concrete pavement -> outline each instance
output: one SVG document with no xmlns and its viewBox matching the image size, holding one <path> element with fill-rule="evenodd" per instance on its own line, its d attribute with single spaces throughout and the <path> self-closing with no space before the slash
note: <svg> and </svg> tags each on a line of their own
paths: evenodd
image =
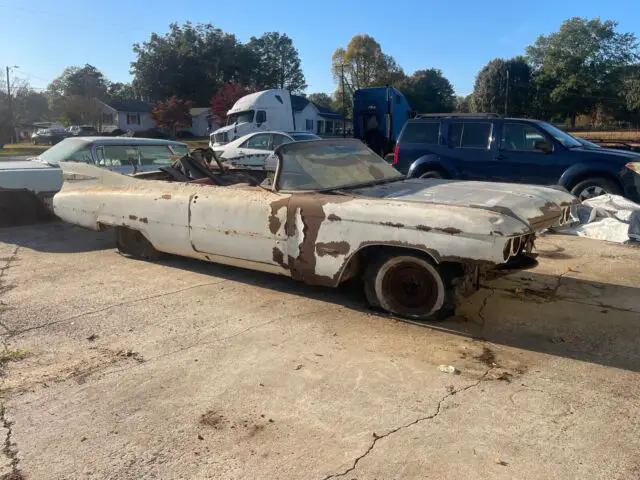
<svg viewBox="0 0 640 480">
<path fill-rule="evenodd" d="M 248 479 L 565 478 L 640 478 L 640 353 L 636 345 L 640 332 L 640 249 L 569 237 L 552 236 L 538 240 L 540 263 L 535 269 L 488 282 L 461 307 L 456 318 L 422 327 L 367 311 L 362 293 L 347 287 L 336 290 L 308 287 L 280 277 L 174 257 L 155 264 L 132 260 L 116 254 L 111 236 L 51 223 L 37 226 L 0 229 L 0 314 L 5 348 L 2 380 L 3 474 L 27 479 L 211 479 L 244 478 Z M 451 375 L 438 370 L 439 364 L 456 366 L 460 374 Z"/>
</svg>

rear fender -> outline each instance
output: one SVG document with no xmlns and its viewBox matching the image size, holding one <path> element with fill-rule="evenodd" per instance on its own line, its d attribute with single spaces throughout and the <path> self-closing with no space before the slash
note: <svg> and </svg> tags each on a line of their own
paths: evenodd
<svg viewBox="0 0 640 480">
<path fill-rule="evenodd" d="M 444 172 L 448 178 L 456 178 L 455 169 L 452 164 L 441 157 L 437 155 L 429 154 L 416 159 L 411 165 L 406 176 L 410 178 L 418 176 L 419 172 L 434 169 L 439 170 Z"/>
</svg>

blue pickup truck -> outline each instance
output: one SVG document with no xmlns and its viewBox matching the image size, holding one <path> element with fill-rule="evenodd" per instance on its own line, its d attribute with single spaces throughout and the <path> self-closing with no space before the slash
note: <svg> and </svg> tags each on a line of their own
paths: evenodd
<svg viewBox="0 0 640 480">
<path fill-rule="evenodd" d="M 406 122 L 397 141 L 392 161 L 395 168 L 410 177 L 419 178 L 443 178 L 467 180 L 479 180 L 544 185 L 561 185 L 582 200 L 606 193 L 620 194 L 636 202 L 640 202 L 640 154 L 626 151 L 590 147 L 565 132 L 546 122 L 528 119 L 508 118 L 490 114 L 440 114 L 436 115 L 420 115 Z"/>
</svg>

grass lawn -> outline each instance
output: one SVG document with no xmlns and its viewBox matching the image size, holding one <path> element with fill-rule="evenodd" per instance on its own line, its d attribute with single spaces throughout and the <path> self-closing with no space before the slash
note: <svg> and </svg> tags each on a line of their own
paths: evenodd
<svg viewBox="0 0 640 480">
<path fill-rule="evenodd" d="M 34 145 L 30 143 L 22 143 L 18 144 L 9 144 L 0 149 L 0 161 L 3 157 L 24 156 L 35 156 L 47 150 L 50 147 L 46 145 Z"/>
<path fill-rule="evenodd" d="M 209 139 L 208 137 L 193 137 L 195 138 L 183 139 L 175 139 L 178 141 L 186 143 L 191 149 L 196 148 L 204 148 L 208 147 Z"/>
<path fill-rule="evenodd" d="M 640 130 L 629 130 L 625 131 L 599 131 L 577 132 L 569 132 L 573 135 L 588 140 L 594 139 L 599 140 L 614 140 L 632 142 L 640 142 Z"/>
</svg>

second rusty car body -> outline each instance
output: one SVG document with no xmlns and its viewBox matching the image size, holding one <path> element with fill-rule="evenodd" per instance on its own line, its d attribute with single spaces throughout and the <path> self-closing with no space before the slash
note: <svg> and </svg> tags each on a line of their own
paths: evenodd
<svg viewBox="0 0 640 480">
<path fill-rule="evenodd" d="M 442 179 L 408 180 L 357 140 L 323 140 L 287 144 L 276 150 L 277 165 L 274 178 L 262 182 L 247 171 L 208 168 L 189 155 L 180 161 L 183 168 L 130 177 L 84 165 L 61 164 L 63 170 L 72 169 L 85 181 L 67 182 L 54 198 L 54 211 L 62 220 L 91 229 L 115 227 L 118 246 L 123 253 L 150 259 L 163 252 L 285 275 L 309 284 L 333 287 L 350 278 L 363 277 L 369 303 L 395 314 L 421 320 L 438 318 L 450 312 L 458 296 L 475 291 L 480 272 L 531 254 L 536 231 L 569 222 L 569 209 L 577 200 L 565 191 L 542 187 L 493 183 L 447 181 Z"/>
</svg>

